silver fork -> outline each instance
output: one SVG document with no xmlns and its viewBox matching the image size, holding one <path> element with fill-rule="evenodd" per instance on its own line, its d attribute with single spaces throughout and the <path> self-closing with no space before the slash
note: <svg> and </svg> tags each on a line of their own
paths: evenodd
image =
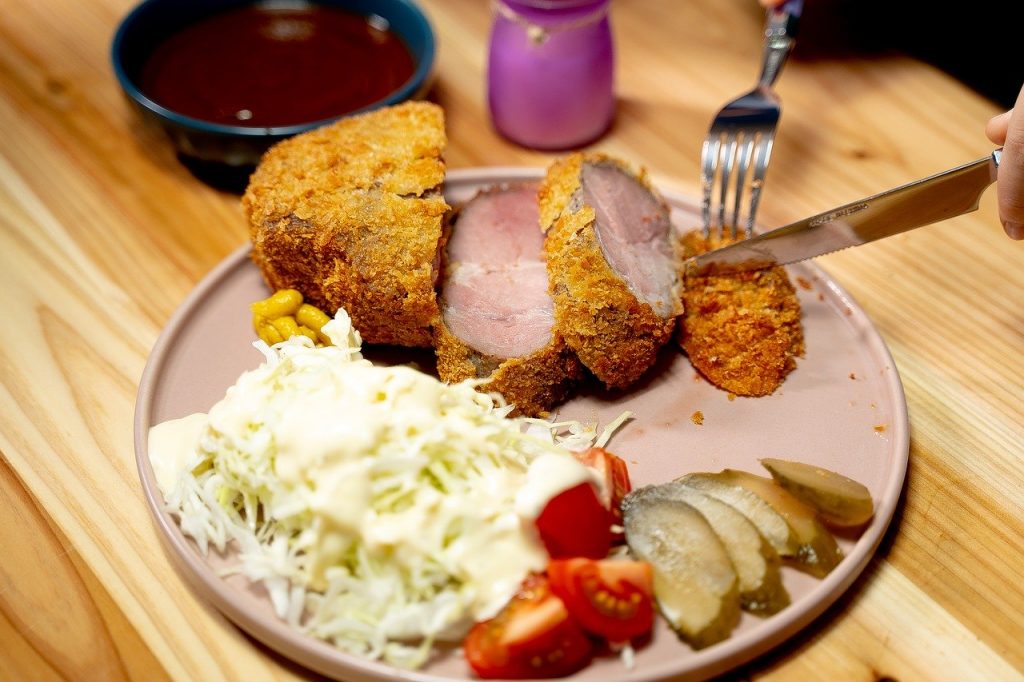
<svg viewBox="0 0 1024 682">
<path fill-rule="evenodd" d="M 759 80 L 754 89 L 726 104 L 715 117 L 703 145 L 701 158 L 703 199 L 702 206 L 704 238 L 710 237 L 717 217 L 717 237 L 722 238 L 728 226 L 732 238 L 736 239 L 743 196 L 749 194 L 749 209 L 745 226 L 745 237 L 751 236 L 781 109 L 780 100 L 772 88 L 793 46 L 803 0 L 789 0 L 781 5 L 768 11 L 765 32 L 765 43 L 762 68 Z M 727 221 L 727 203 L 732 203 L 732 218 Z M 718 207 L 713 210 L 713 198 L 718 194 Z M 748 181 L 752 163 L 754 171 Z"/>
</svg>

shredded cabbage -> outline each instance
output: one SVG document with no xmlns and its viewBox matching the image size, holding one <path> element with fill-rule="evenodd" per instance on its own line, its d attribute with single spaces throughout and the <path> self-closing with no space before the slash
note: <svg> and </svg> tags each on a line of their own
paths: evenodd
<svg viewBox="0 0 1024 682">
<path fill-rule="evenodd" d="M 361 338 L 343 309 L 323 328 L 335 345 L 318 348 L 301 335 L 271 347 L 259 340 L 254 344 L 267 359 L 259 368 L 243 374 L 202 422 L 197 445 L 185 456 L 169 452 L 174 421 L 153 427 L 149 439 L 154 468 L 176 466 L 172 483 L 163 490 L 167 507 L 203 552 L 237 550 L 237 563 L 229 570 L 264 584 L 278 616 L 304 631 L 352 653 L 413 669 L 428 660 L 435 640 L 459 640 L 474 620 L 492 616 L 509 598 L 529 571 L 543 569 L 547 561 L 522 493 L 531 463 L 550 455 L 575 460 L 568 451 L 588 448 L 598 437 L 595 425 L 509 418 L 502 399 L 475 391 L 476 382 L 447 385 L 407 367 L 377 367 L 361 357 Z M 554 494 L 594 475 L 580 464 L 583 479 L 547 482 Z"/>
</svg>

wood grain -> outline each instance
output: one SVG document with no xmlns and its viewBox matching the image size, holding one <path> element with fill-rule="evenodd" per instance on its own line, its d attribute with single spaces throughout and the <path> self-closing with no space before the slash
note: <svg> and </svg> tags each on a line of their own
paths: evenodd
<svg viewBox="0 0 1024 682">
<path fill-rule="evenodd" d="M 156 681 L 169 678 L 114 602 L 61 532 L 49 523 L 45 512 L 38 507 L 10 468 L 4 462 L 0 466 L 0 498 L 6 522 L 0 529 L 0 546 L 20 548 L 15 552 L 9 552 L 0 568 L 5 589 L 0 605 L 0 639 L 5 645 L 5 665 L 0 675 L 5 679 L 69 679 L 91 676 L 108 680 L 144 679 Z M 23 542 L 24 537 L 32 537 L 32 543 Z M 30 581 L 23 576 L 35 576 Z"/>
<path fill-rule="evenodd" d="M 0 680 L 127 679 L 280 680 L 309 674 L 255 644 L 189 591 L 171 566 L 145 510 L 132 453 L 132 414 L 137 383 L 150 347 L 170 314 L 199 278 L 247 237 L 237 197 L 202 185 L 181 166 L 160 134 L 140 124 L 119 93 L 108 62 L 109 37 L 130 3 L 125 0 L 40 0 L 0 13 L 0 380 Z M 911 463 L 901 509 L 880 552 L 851 590 L 807 631 L 737 674 L 762 679 L 1004 680 L 1024 677 L 1024 489 L 1024 247 L 1001 234 L 991 191 L 974 214 L 820 260 L 867 312 L 888 343 L 904 383 L 911 420 Z M 996 107 L 931 67 L 895 54 L 791 60 L 778 86 L 785 108 L 760 216 L 766 225 L 776 225 L 979 157 L 991 150 L 981 131 Z M 760 11 L 748 2 L 633 0 L 614 4 L 619 106 L 613 129 L 594 147 L 644 163 L 662 184 L 695 194 L 700 143 L 716 107 L 751 85 L 759 56 Z M 519 148 L 496 135 L 487 118 L 484 83 L 490 5 L 476 0 L 423 0 L 440 39 L 433 98 L 447 108 L 451 167 L 546 164 L 553 156 Z"/>
</svg>

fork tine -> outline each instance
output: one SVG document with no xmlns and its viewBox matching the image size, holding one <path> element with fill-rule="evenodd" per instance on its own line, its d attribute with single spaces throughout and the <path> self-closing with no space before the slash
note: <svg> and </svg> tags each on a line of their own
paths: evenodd
<svg viewBox="0 0 1024 682">
<path fill-rule="evenodd" d="M 738 235 L 744 196 L 749 195 L 749 212 L 744 228 L 745 238 L 752 236 L 759 202 L 781 109 L 778 97 L 772 87 L 793 45 L 803 0 L 785 0 L 779 7 L 768 11 L 761 74 L 758 84 L 750 91 L 726 103 L 713 118 L 709 133 L 702 147 L 702 168 L 701 181 L 703 193 L 703 234 L 706 240 L 711 237 L 714 217 L 717 213 L 719 239 L 724 237 L 727 223 L 734 240 Z M 717 207 L 712 206 L 716 194 L 720 200 Z M 731 199 L 731 220 L 727 210 Z M 749 181 L 751 161 L 754 167 Z M 717 181 L 722 183 L 717 189 L 714 185 Z"/>
<path fill-rule="evenodd" d="M 746 179 L 750 168 L 751 156 L 754 144 L 754 135 L 748 131 L 743 133 L 741 145 L 738 152 L 737 177 L 732 216 L 732 237 L 736 236 L 741 217 L 740 213 L 741 205 L 746 185 Z M 750 236 L 749 231 L 746 236 Z"/>
<path fill-rule="evenodd" d="M 709 238 L 711 226 L 711 201 L 715 175 L 718 165 L 718 159 L 721 142 L 721 136 L 717 133 L 709 133 L 702 146 L 702 169 L 701 182 L 703 198 L 702 203 L 703 235 L 705 239 Z"/>
<path fill-rule="evenodd" d="M 747 238 L 752 235 L 761 192 L 765 179 L 767 168 L 773 145 L 774 131 L 768 131 L 761 134 L 755 148 L 754 161 L 754 172 L 751 187 L 751 194 L 750 207 L 746 227 Z"/>
<path fill-rule="evenodd" d="M 728 194 L 733 178 L 733 170 L 736 158 L 737 137 L 733 131 L 726 134 L 722 149 L 721 159 L 719 165 L 721 169 L 719 194 L 718 215 L 718 235 L 720 239 L 725 236 L 726 224 L 726 210 Z M 735 234 L 735 226 L 731 227 L 734 236 Z"/>
</svg>

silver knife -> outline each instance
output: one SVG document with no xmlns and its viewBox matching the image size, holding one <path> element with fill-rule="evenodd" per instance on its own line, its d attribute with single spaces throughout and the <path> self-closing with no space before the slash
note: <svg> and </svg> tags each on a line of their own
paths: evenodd
<svg viewBox="0 0 1024 682">
<path fill-rule="evenodd" d="M 902 186 L 862 199 L 687 260 L 685 264 L 687 274 L 703 274 L 757 269 L 792 263 L 870 242 L 976 210 L 982 193 L 995 181 L 1002 151 L 1001 147 L 989 156 Z"/>
</svg>

